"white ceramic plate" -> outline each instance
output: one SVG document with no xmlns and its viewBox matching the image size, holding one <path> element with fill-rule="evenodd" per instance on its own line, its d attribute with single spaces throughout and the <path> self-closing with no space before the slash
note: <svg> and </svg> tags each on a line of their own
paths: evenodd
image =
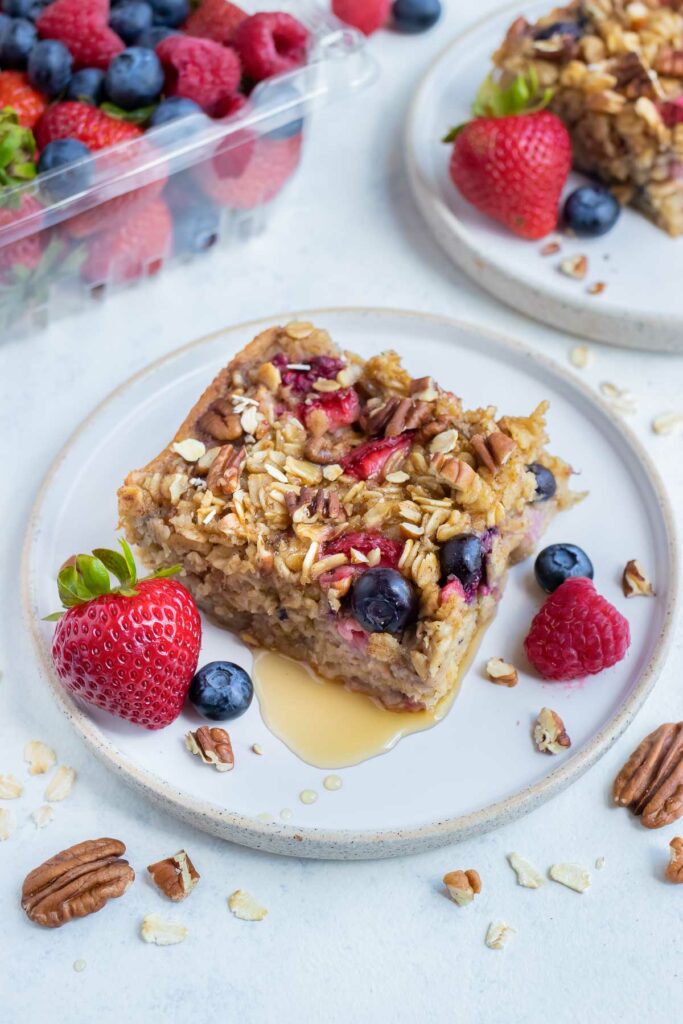
<svg viewBox="0 0 683 1024">
<path fill-rule="evenodd" d="M 666 644 L 675 595 L 676 551 L 668 506 L 659 479 L 638 443 L 594 395 L 548 361 L 512 341 L 451 320 L 411 313 L 348 309 L 300 313 L 230 328 L 172 353 L 123 385 L 84 422 L 59 456 L 39 495 L 27 538 L 24 573 L 27 612 L 46 679 L 62 707 L 93 751 L 137 788 L 196 826 L 243 844 L 299 856 L 352 858 L 390 855 L 420 850 L 491 828 L 532 808 L 572 781 L 603 754 L 635 714 L 654 682 Z M 341 345 L 367 356 L 389 347 L 397 349 L 414 376 L 432 374 L 474 405 L 494 403 L 509 413 L 526 413 L 546 396 L 552 403 L 549 423 L 552 448 L 579 471 L 578 486 L 593 496 L 557 520 L 546 540 L 578 542 L 595 558 L 597 586 L 630 618 L 633 645 L 623 664 L 582 686 L 545 685 L 528 673 L 520 644 L 541 599 L 529 561 L 512 570 L 507 593 L 448 717 L 434 729 L 406 738 L 387 754 L 340 772 L 344 788 L 329 794 L 320 785 L 325 774 L 297 759 L 263 724 L 257 703 L 230 727 L 238 765 L 231 774 L 218 774 L 184 751 L 183 735 L 200 720 L 189 711 L 165 731 L 149 733 L 71 700 L 50 672 L 49 649 L 52 627 L 39 619 L 55 607 L 57 569 L 66 555 L 113 542 L 117 518 L 115 492 L 129 469 L 142 465 L 161 450 L 201 391 L 231 356 L 265 326 L 297 317 L 326 326 Z M 542 705 L 552 705 L 564 718 L 573 741 L 571 753 L 555 758 L 538 755 L 531 741 L 529 728 Z M 657 598 L 625 601 L 618 583 L 626 559 L 639 556 L 656 582 Z M 250 667 L 250 653 L 230 635 L 205 621 L 201 660 L 230 659 Z M 521 668 L 520 683 L 513 691 L 494 686 L 483 678 L 482 663 L 492 655 L 505 655 Z M 297 795 L 307 787 L 319 791 L 318 803 L 304 807 Z M 294 809 L 290 824 L 277 819 L 281 808 Z M 265 754 L 257 758 L 248 749 L 257 740 Z M 273 824 L 258 819 L 265 811 L 276 816 Z"/>
<path fill-rule="evenodd" d="M 407 123 L 406 150 L 409 175 L 416 200 L 433 233 L 450 258 L 486 290 L 520 311 L 563 330 L 616 345 L 667 351 L 683 351 L 683 308 L 680 302 L 680 272 L 683 265 L 683 239 L 673 240 L 636 212 L 626 208 L 614 229 L 601 239 L 562 239 L 562 256 L 583 253 L 589 258 L 589 276 L 581 283 L 557 272 L 560 256 L 541 257 L 541 243 L 519 239 L 466 203 L 451 182 L 447 171 L 451 148 L 440 141 L 450 127 L 467 120 L 476 90 L 491 68 L 491 54 L 500 44 L 511 21 L 522 13 L 532 21 L 552 8 L 550 0 L 533 3 L 510 5 L 481 21 L 455 39 L 429 69 L 414 98 Z M 608 286 L 600 296 L 588 295 L 587 285 L 600 280 Z M 566 192 L 586 180 L 572 173 Z"/>
</svg>

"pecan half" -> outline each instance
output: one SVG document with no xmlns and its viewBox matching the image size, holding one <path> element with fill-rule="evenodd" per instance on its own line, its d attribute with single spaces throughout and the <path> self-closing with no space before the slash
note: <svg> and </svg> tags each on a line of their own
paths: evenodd
<svg viewBox="0 0 683 1024">
<path fill-rule="evenodd" d="M 634 100 L 642 96 L 652 99 L 659 98 L 656 80 L 639 55 L 632 51 L 619 56 L 609 65 L 609 72 L 615 76 L 617 80 L 615 88 L 621 92 L 627 99 Z M 662 48 L 654 64 L 655 70 L 664 74 L 657 64 L 667 48 Z"/>
<path fill-rule="evenodd" d="M 180 850 L 174 855 L 148 866 L 147 870 L 151 875 L 156 886 L 169 898 L 175 902 L 185 899 L 195 887 L 200 877 L 185 850 Z"/>
<path fill-rule="evenodd" d="M 56 928 L 75 918 L 83 917 L 101 910 L 109 899 L 121 897 L 131 886 L 135 878 L 134 869 L 121 857 L 126 848 L 122 842 L 107 837 L 81 843 L 62 851 L 28 874 L 23 884 L 21 902 L 23 908 L 30 919 L 41 926 Z"/>
<path fill-rule="evenodd" d="M 340 519 L 345 518 L 345 514 L 342 508 L 339 495 L 335 492 L 320 488 L 315 491 L 304 485 L 298 495 L 294 492 L 286 492 L 284 497 L 287 510 L 292 518 L 298 510 L 305 508 L 309 518 L 317 515 L 321 518 Z"/>
<path fill-rule="evenodd" d="M 218 441 L 225 442 L 236 440 L 242 435 L 242 426 L 240 420 L 240 416 L 235 413 L 231 404 L 228 400 L 222 398 L 215 401 L 200 418 L 197 425 L 201 431 Z"/>
<path fill-rule="evenodd" d="M 225 730 L 219 727 L 202 726 L 193 732 L 186 733 L 185 745 L 190 752 L 199 756 L 205 764 L 213 764 L 218 771 L 225 772 L 234 769 L 234 756 L 229 735 Z"/>
<path fill-rule="evenodd" d="M 233 494 L 238 489 L 242 466 L 245 458 L 245 448 L 236 449 L 232 444 L 225 444 L 219 451 L 211 466 L 206 480 L 207 488 L 215 493 L 221 492 L 227 495 Z"/>
<path fill-rule="evenodd" d="M 498 430 L 486 436 L 479 434 L 473 436 L 470 441 L 480 465 L 484 467 L 494 474 L 509 460 L 516 447 L 516 443 L 507 435 Z"/>
<path fill-rule="evenodd" d="M 669 844 L 671 852 L 670 855 L 670 860 L 665 872 L 668 880 L 675 883 L 683 883 L 683 838 L 679 837 L 674 837 Z"/>
<path fill-rule="evenodd" d="M 432 456 L 431 463 L 440 478 L 457 491 L 464 492 L 471 488 L 477 476 L 475 470 L 467 463 L 445 453 L 438 453 Z"/>
<path fill-rule="evenodd" d="M 617 776 L 613 786 L 613 797 L 617 804 L 629 807 L 634 814 L 640 815 L 643 825 L 648 828 L 658 828 L 672 823 L 683 814 L 683 722 L 664 724 L 647 736 L 635 750 Z"/>
<path fill-rule="evenodd" d="M 393 396 L 382 402 L 377 399 L 372 399 L 363 411 L 359 420 L 361 426 L 367 435 L 372 437 L 382 434 L 401 402 L 400 397 Z"/>
</svg>

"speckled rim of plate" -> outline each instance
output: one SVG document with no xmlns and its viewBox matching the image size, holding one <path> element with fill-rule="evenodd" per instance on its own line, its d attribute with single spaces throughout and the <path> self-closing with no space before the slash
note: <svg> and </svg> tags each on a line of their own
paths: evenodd
<svg viewBox="0 0 683 1024">
<path fill-rule="evenodd" d="M 482 288 L 512 308 L 558 330 L 622 348 L 657 351 L 671 354 L 683 352 L 683 317 L 660 313 L 655 309 L 633 316 L 626 310 L 616 312 L 603 309 L 595 300 L 579 295 L 560 296 L 546 292 L 516 276 L 503 265 L 481 254 L 473 240 L 472 234 L 423 177 L 412 143 L 420 105 L 438 67 L 447 56 L 508 12 L 511 20 L 521 13 L 519 0 L 513 1 L 483 16 L 453 38 L 430 63 L 413 96 L 405 123 L 404 146 L 406 167 L 414 198 L 435 239 L 451 260 Z"/>
<path fill-rule="evenodd" d="M 30 517 L 23 547 L 21 577 L 23 607 L 39 666 L 57 702 L 91 751 L 131 786 L 180 819 L 208 833 L 245 846 L 283 855 L 331 860 L 376 859 L 422 852 L 475 836 L 508 823 L 533 810 L 584 774 L 612 745 L 632 721 L 653 688 L 671 642 L 678 592 L 678 549 L 672 509 L 658 470 L 631 429 L 613 414 L 608 405 L 584 383 L 550 359 L 502 333 L 449 317 L 399 309 L 364 307 L 332 307 L 279 314 L 223 328 L 187 344 L 159 358 L 121 384 L 82 421 L 57 456 L 40 487 Z M 407 830 L 336 830 L 298 827 L 260 822 L 252 817 L 225 810 L 185 794 L 147 770 L 140 769 L 103 736 L 88 715 L 59 684 L 39 633 L 39 620 L 30 583 L 30 556 L 43 500 L 62 461 L 81 432 L 95 420 L 102 409 L 136 383 L 162 365 L 230 331 L 243 331 L 251 336 L 273 324 L 299 320 L 322 321 L 325 316 L 348 314 L 378 317 L 391 316 L 415 320 L 417 331 L 426 321 L 436 326 L 477 333 L 495 344 L 526 357 L 580 392 L 583 398 L 616 425 L 643 468 L 658 499 L 666 529 L 671 569 L 671 586 L 663 623 L 653 654 L 632 694 L 608 724 L 572 759 L 535 784 L 510 797 L 468 814 Z"/>
</svg>

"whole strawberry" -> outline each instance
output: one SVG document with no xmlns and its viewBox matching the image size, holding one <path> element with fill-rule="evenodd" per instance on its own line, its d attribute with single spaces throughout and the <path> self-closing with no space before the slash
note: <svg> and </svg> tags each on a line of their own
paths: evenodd
<svg viewBox="0 0 683 1024">
<path fill-rule="evenodd" d="M 79 101 L 66 101 L 53 104 L 48 107 L 36 126 L 35 133 L 36 141 L 41 150 L 56 139 L 75 138 L 87 145 L 89 149 L 96 151 L 141 136 L 143 131 L 139 126 L 125 121 L 113 118 L 98 108 Z"/>
<path fill-rule="evenodd" d="M 538 84 L 533 75 L 528 79 L 520 78 L 504 89 L 490 79 L 485 82 L 474 105 L 475 119 L 449 133 L 443 141 L 454 142 L 449 171 L 453 183 L 467 201 L 523 238 L 540 239 L 557 226 L 561 193 L 571 167 L 571 142 L 567 129 L 555 114 L 538 106 L 545 106 L 551 96 L 546 92 L 538 101 Z"/>
<path fill-rule="evenodd" d="M 597 674 L 621 661 L 630 647 L 630 632 L 628 622 L 620 612 L 595 590 L 592 580 L 585 577 L 574 577 L 566 580 L 550 596 L 533 620 L 524 644 L 529 661 L 546 680 L 567 681 Z"/>
<path fill-rule="evenodd" d="M 31 85 L 26 74 L 22 71 L 12 70 L 0 71 L 0 108 L 12 108 L 17 115 L 19 124 L 25 128 L 33 128 L 43 113 L 47 105 L 47 99 Z"/>
<path fill-rule="evenodd" d="M 192 597 L 184 587 L 168 577 L 179 571 L 179 567 L 162 570 L 138 582 L 133 554 L 126 542 L 121 540 L 122 553 L 99 548 L 90 555 L 78 555 L 61 568 L 58 578 L 59 594 L 66 611 L 49 617 L 58 620 L 52 643 L 52 659 L 56 671 L 65 688 L 78 697 L 119 717 L 152 730 L 166 727 L 180 715 L 197 664 L 201 641 L 201 620 Z M 110 572 L 120 584 L 112 590 Z"/>
</svg>

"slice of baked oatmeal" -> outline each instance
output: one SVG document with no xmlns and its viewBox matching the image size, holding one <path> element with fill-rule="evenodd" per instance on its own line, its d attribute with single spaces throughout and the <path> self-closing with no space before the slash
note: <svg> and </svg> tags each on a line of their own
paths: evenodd
<svg viewBox="0 0 683 1024">
<path fill-rule="evenodd" d="M 562 118 L 572 136 L 574 167 L 608 183 L 622 202 L 634 205 L 672 236 L 683 234 L 683 14 L 680 0 L 575 0 L 564 7 L 557 7 L 532 24 L 523 17 L 516 18 L 493 59 L 503 73 L 503 82 L 534 69 L 541 86 L 553 89 L 551 108 Z"/>
<path fill-rule="evenodd" d="M 218 375 L 178 430 L 173 443 L 145 468 L 132 472 L 119 492 L 120 522 L 148 565 L 158 567 L 182 562 L 185 582 L 205 612 L 255 646 L 262 646 L 311 663 L 320 673 L 377 698 L 388 708 L 430 709 L 452 689 L 478 632 L 495 611 L 510 563 L 528 555 L 555 511 L 568 501 L 569 466 L 545 452 L 544 402 L 530 416 L 497 418 L 494 407 L 464 411 L 460 399 L 428 378 L 412 379 L 391 351 L 366 360 L 338 350 L 326 332 L 298 322 L 263 332 Z"/>
</svg>

